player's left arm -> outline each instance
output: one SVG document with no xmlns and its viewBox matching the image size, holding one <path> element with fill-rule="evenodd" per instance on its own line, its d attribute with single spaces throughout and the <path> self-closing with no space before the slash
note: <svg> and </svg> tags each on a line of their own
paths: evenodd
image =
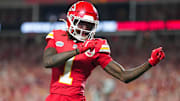
<svg viewBox="0 0 180 101">
<path fill-rule="evenodd" d="M 124 69 L 124 67 L 115 61 L 113 60 L 107 64 L 105 68 L 104 69 L 105 71 L 113 76 L 118 79 L 126 83 L 128 83 L 134 80 L 140 76 L 145 72 L 151 68 L 151 67 L 156 65 L 157 64 L 163 59 L 164 59 L 165 55 L 165 54 L 162 49 L 161 46 L 160 48 L 154 49 L 152 52 L 151 57 L 148 61 L 141 65 L 133 68 L 131 69 Z"/>
</svg>

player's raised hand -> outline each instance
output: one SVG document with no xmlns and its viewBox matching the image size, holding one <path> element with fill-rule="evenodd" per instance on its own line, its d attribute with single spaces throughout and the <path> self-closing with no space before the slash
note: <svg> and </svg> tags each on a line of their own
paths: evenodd
<svg viewBox="0 0 180 101">
<path fill-rule="evenodd" d="M 97 41 L 93 40 L 88 40 L 86 41 L 78 48 L 79 54 L 83 53 L 89 49 L 92 51 L 95 47 L 95 46 L 97 43 Z"/>
<path fill-rule="evenodd" d="M 163 59 L 165 58 L 165 54 L 162 49 L 162 47 L 158 47 L 160 48 L 157 48 L 152 51 L 150 59 L 148 60 L 151 65 L 154 66 L 158 63 Z"/>
</svg>

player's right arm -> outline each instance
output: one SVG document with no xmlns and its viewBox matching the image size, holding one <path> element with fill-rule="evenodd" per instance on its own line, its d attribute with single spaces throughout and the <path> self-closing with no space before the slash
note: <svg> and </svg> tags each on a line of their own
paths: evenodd
<svg viewBox="0 0 180 101">
<path fill-rule="evenodd" d="M 69 59 L 74 56 L 78 54 L 77 51 L 78 50 L 66 51 L 68 52 L 57 53 L 56 49 L 52 47 L 49 48 L 48 48 L 44 51 L 43 60 L 44 66 L 47 68 L 56 67 L 63 64 Z"/>
<path fill-rule="evenodd" d="M 60 53 L 57 53 L 55 46 L 55 41 L 53 35 L 53 33 L 51 33 L 45 38 L 48 38 L 47 42 L 48 42 L 43 55 L 43 63 L 46 68 L 50 68 L 59 66 L 65 63 L 67 60 L 76 55 L 83 53 L 89 49 L 93 49 L 95 45 L 95 42 L 93 41 L 87 41 L 81 46 L 76 49 L 73 50 Z"/>
</svg>

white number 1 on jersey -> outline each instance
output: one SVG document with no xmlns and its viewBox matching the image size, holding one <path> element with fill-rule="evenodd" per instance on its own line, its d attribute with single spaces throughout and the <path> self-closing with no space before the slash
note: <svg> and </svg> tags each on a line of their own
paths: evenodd
<svg viewBox="0 0 180 101">
<path fill-rule="evenodd" d="M 71 73 L 73 62 L 75 58 L 76 57 L 73 57 L 68 60 L 67 61 L 65 64 L 63 75 L 60 75 L 59 82 L 60 83 L 71 85 L 72 85 L 72 82 L 73 78 L 71 77 Z"/>
</svg>

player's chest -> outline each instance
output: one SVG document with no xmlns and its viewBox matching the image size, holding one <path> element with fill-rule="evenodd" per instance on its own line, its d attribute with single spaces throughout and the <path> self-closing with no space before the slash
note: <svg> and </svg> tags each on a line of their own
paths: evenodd
<svg viewBox="0 0 180 101">
<path fill-rule="evenodd" d="M 79 44 L 76 43 L 72 40 L 68 40 L 67 37 L 61 37 L 63 38 L 55 39 L 55 41 L 56 49 L 58 53 L 60 53 L 73 50 L 77 48 Z"/>
<path fill-rule="evenodd" d="M 72 40 L 68 40 L 67 38 L 63 38 L 55 40 L 56 49 L 58 53 L 61 53 L 74 50 L 79 47 L 82 47 L 80 46 L 84 43 L 77 43 Z M 85 52 L 86 53 L 80 54 L 75 56 L 75 61 L 81 62 L 84 61 L 82 62 L 87 61 L 85 62 L 90 61 L 96 57 L 94 57 L 95 55 L 95 50 L 94 50 L 90 52 L 89 50 Z"/>
</svg>

